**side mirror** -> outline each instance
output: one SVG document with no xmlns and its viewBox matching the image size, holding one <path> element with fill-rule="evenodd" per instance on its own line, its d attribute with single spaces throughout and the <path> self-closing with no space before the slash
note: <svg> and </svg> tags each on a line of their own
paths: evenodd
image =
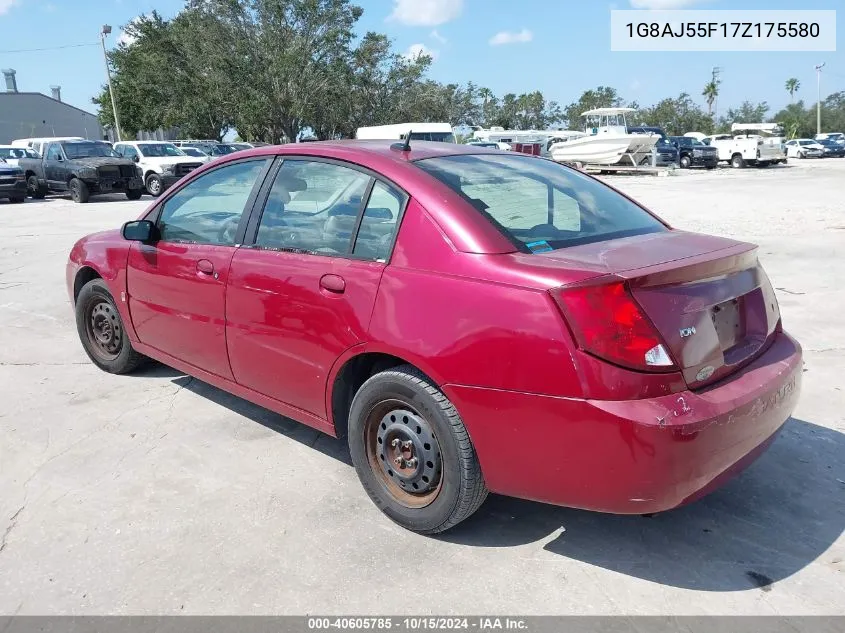
<svg viewBox="0 0 845 633">
<path fill-rule="evenodd" d="M 131 221 L 124 224 L 121 232 L 124 239 L 131 241 L 136 241 L 144 243 L 148 243 L 152 241 L 156 231 L 156 227 L 153 222 L 146 220 Z"/>
<path fill-rule="evenodd" d="M 56 160 L 61 162 L 62 161 L 64 160 L 61 154 L 60 154 L 56 156 Z"/>
<path fill-rule="evenodd" d="M 137 163 L 140 162 L 140 157 L 137 155 L 136 154 L 133 158 L 133 161 Z"/>
</svg>

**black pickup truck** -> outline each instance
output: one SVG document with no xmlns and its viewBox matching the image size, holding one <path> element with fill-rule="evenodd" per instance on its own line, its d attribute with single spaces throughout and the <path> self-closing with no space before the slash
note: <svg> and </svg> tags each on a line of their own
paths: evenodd
<svg viewBox="0 0 845 633">
<path fill-rule="evenodd" d="M 25 172 L 28 194 L 35 198 L 42 198 L 49 192 L 62 192 L 69 191 L 74 202 L 84 203 L 93 195 L 117 192 L 124 192 L 130 200 L 138 200 L 143 192 L 143 182 L 138 168 L 133 161 L 120 157 L 107 142 L 96 141 L 56 141 L 45 144 L 41 158 L 19 158 L 19 167 Z"/>
</svg>

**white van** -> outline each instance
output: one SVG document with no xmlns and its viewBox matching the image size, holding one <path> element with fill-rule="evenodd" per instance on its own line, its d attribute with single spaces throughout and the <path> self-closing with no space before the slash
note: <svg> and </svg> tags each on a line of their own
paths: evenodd
<svg viewBox="0 0 845 633">
<path fill-rule="evenodd" d="M 451 143 L 456 142 L 452 127 L 449 123 L 420 123 L 407 123 L 391 125 L 363 127 L 357 129 L 356 138 L 360 140 L 404 140 L 407 134 L 410 133 L 410 140 L 446 142 Z"/>
<path fill-rule="evenodd" d="M 38 138 L 31 138 L 17 139 L 12 141 L 11 145 L 15 147 L 29 147 L 41 155 L 44 147 L 47 143 L 57 141 L 78 141 L 87 140 L 80 137 L 42 137 Z"/>
</svg>

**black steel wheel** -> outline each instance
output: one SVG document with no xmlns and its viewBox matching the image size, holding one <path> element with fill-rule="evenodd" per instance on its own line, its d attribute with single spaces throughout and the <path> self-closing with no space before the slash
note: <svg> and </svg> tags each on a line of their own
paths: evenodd
<svg viewBox="0 0 845 633">
<path fill-rule="evenodd" d="M 389 518 L 407 529 L 426 534 L 438 533 L 449 529 L 475 512 L 486 498 L 487 492 L 476 453 L 463 422 L 454 406 L 429 378 L 409 364 L 375 374 L 365 382 L 355 395 L 350 411 L 348 437 L 350 452 L 357 474 L 370 498 Z"/>
<path fill-rule="evenodd" d="M 91 360 L 100 368 L 111 373 L 120 374 L 131 372 L 144 361 L 145 357 L 134 350 L 129 339 L 119 312 L 104 282 L 100 279 L 95 279 L 86 284 L 81 290 L 76 300 L 76 316 L 77 328 L 83 347 Z"/>
</svg>

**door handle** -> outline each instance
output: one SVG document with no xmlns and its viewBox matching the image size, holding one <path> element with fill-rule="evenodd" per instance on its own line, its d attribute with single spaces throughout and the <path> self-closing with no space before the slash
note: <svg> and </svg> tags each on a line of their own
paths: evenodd
<svg viewBox="0 0 845 633">
<path fill-rule="evenodd" d="M 340 276 L 332 274 L 326 274 L 321 277 L 320 282 L 320 287 L 329 292 L 337 294 L 342 294 L 345 290 L 345 280 Z"/>
<path fill-rule="evenodd" d="M 212 275 L 214 272 L 214 267 L 212 262 L 206 259 L 202 259 L 197 261 L 196 266 L 197 272 L 207 275 Z"/>
</svg>

